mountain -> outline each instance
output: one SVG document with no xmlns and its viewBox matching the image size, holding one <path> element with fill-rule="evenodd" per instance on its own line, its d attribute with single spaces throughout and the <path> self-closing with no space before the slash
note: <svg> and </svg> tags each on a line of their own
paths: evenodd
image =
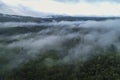
<svg viewBox="0 0 120 80">
<path fill-rule="evenodd" d="M 27 16 L 23 16 L 13 15 L 4 14 L 0 14 L 0 22 L 38 22 L 51 21 L 49 19 L 45 18 L 39 18 Z"/>
<path fill-rule="evenodd" d="M 80 17 L 66 16 L 58 15 L 54 15 L 50 17 L 52 18 L 42 18 L 38 17 L 24 16 L 13 15 L 3 14 L 1 12 L 0 17 L 0 22 L 47 22 L 58 21 L 56 22 L 63 21 L 82 21 L 93 20 L 98 21 L 110 19 L 120 19 L 120 17 L 83 17 L 85 16 Z"/>
<path fill-rule="evenodd" d="M 54 16 L 51 18 L 48 19 L 52 19 L 56 21 L 63 21 L 61 20 L 68 21 L 82 21 L 93 20 L 98 21 L 110 19 L 120 19 L 120 17 L 96 17 L 82 16 L 77 16 L 79 17 L 75 16 L 76 17 L 72 16 Z"/>
</svg>

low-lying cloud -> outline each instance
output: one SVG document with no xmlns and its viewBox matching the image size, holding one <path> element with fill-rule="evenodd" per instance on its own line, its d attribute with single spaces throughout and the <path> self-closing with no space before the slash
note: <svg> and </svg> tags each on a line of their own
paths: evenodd
<svg viewBox="0 0 120 80">
<path fill-rule="evenodd" d="M 31 22 L 0 22 L 0 28 L 4 28 L 13 27 L 17 27 L 30 26 L 36 26 L 41 25 L 39 23 Z"/>
<path fill-rule="evenodd" d="M 19 53 L 18 51 L 19 54 L 15 54 L 12 56 L 17 56 L 17 58 L 11 58 L 11 60 L 9 60 L 9 65 L 12 65 L 17 63 L 17 67 L 21 64 L 25 63 L 25 62 L 29 61 L 29 59 L 37 58 L 39 56 L 37 55 L 43 54 L 50 50 L 54 50 L 58 51 L 57 55 L 65 55 L 59 60 L 55 62 L 58 63 L 66 63 L 68 64 L 72 62 L 80 61 L 84 61 L 89 60 L 89 57 L 94 54 L 99 54 L 99 50 L 102 49 L 106 49 L 112 45 L 113 45 L 116 47 L 117 51 L 120 51 L 120 20 L 118 19 L 114 20 L 98 21 L 75 21 L 71 22 L 67 21 L 55 22 L 47 23 L 42 23 L 39 25 L 52 26 L 47 28 L 46 28 L 38 32 L 34 33 L 34 36 L 31 35 L 33 34 L 29 34 L 29 38 L 28 36 L 24 36 L 24 38 L 18 37 L 18 40 L 8 44 L 4 45 L 4 48 L 15 50 L 16 48 L 21 49 Z M 9 36 L 10 39 L 15 39 L 17 38 L 13 38 L 14 34 L 13 36 Z M 7 55 L 5 50 L 2 51 Z M 0 46 L 3 46 L 2 43 Z M 18 56 L 22 56 L 23 57 L 18 57 Z M 5 57 L 5 54 L 4 56 L 1 57 Z M 31 22 L 30 25 L 32 24 Z M 20 24 L 19 22 L 18 24 Z"/>
</svg>

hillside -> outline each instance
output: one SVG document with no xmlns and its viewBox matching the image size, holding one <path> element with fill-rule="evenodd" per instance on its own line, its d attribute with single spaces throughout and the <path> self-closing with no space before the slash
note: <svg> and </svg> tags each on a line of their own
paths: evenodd
<svg viewBox="0 0 120 80">
<path fill-rule="evenodd" d="M 54 16 L 51 16 L 51 18 L 41 18 L 35 17 L 25 16 L 11 15 L 4 14 L 0 14 L 0 22 L 50 22 L 54 20 L 57 21 L 84 21 L 91 20 L 100 21 L 110 19 L 119 19 L 119 17 L 79 17 L 65 16 L 56 16 L 58 15 Z"/>
</svg>

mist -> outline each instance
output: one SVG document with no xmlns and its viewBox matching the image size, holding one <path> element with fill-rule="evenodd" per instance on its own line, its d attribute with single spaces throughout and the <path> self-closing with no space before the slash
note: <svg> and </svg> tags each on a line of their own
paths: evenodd
<svg viewBox="0 0 120 80">
<path fill-rule="evenodd" d="M 41 25 L 39 23 L 31 22 L 0 22 L 0 28 L 4 28 L 15 27 L 19 27 L 30 26 L 34 26 Z"/>
<path fill-rule="evenodd" d="M 7 36 L 0 36 L 0 40 L 12 40 L 8 43 L 4 43 L 1 41 L 0 44 L 1 49 L 0 58 L 4 61 L 9 61 L 5 64 L 2 64 L 1 68 L 3 68 L 3 71 L 6 67 L 7 69 L 5 70 L 10 70 L 16 68 L 17 68 L 23 64 L 35 59 L 39 56 L 41 56 L 50 51 L 53 50 L 57 52 L 56 55 L 62 56 L 63 57 L 54 62 L 59 65 L 62 64 L 72 64 L 76 62 L 81 61 L 85 62 L 85 61 L 89 60 L 92 55 L 100 54 L 104 54 L 100 51 L 102 50 L 102 51 L 106 50 L 113 45 L 117 50 L 119 53 L 120 49 L 120 21 L 119 19 L 115 19 L 115 20 L 95 21 L 62 21 L 58 22 L 54 21 L 49 23 L 12 23 L 14 22 L 6 23 L 0 23 L 1 27 L 6 27 L 4 28 L 11 27 L 26 26 L 26 24 L 29 28 L 29 25 L 36 26 L 34 25 L 43 26 L 48 26 L 48 27 L 37 32 L 32 32 L 19 34 Z M 9 68 L 7 67 L 8 65 L 9 67 Z"/>
</svg>

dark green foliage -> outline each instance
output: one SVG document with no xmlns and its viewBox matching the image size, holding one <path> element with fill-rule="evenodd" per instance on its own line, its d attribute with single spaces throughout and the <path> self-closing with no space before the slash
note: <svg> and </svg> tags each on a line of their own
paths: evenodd
<svg viewBox="0 0 120 80">
<path fill-rule="evenodd" d="M 7 36 L 19 34 L 29 33 L 32 32 L 30 33 L 34 32 L 32 33 L 37 32 L 38 32 L 42 30 L 48 28 L 45 26 L 30 26 L 28 27 L 15 27 L 5 28 L 1 28 L 0 31 L 0 35 L 4 35 Z"/>
<path fill-rule="evenodd" d="M 29 61 L 28 63 L 24 64 L 21 68 L 13 70 L 11 74 L 8 74 L 6 77 L 5 75 L 3 80 L 120 80 L 120 56 L 119 52 L 116 51 L 114 46 L 111 46 L 106 52 L 98 55 L 96 55 L 85 62 L 80 62 L 73 64 L 56 64 L 56 61 L 59 60 L 59 56 L 56 53 L 58 52 L 53 50 L 51 51 L 47 51 L 49 52 L 42 54 L 44 55 L 39 55 L 39 57 L 37 59 Z"/>
<path fill-rule="evenodd" d="M 85 43 L 84 39 L 80 38 L 77 36 L 73 38 L 66 38 L 66 40 L 62 42 L 60 46 L 62 50 L 57 49 L 51 50 L 44 47 L 45 51 L 41 52 L 41 50 L 37 52 L 33 52 L 30 56 L 27 50 L 22 47 L 14 47 L 8 48 L 8 45 L 12 43 L 26 40 L 26 43 L 30 39 L 34 39 L 34 41 L 40 40 L 38 39 L 43 37 L 41 36 L 50 36 L 54 35 L 57 36 L 57 35 L 66 37 L 67 34 L 74 33 L 84 34 L 84 35 L 88 34 L 92 32 L 92 28 L 84 29 L 86 28 L 71 28 L 59 27 L 59 25 L 56 29 L 55 27 L 50 28 L 51 26 L 46 27 L 46 26 L 18 26 L 20 27 L 16 27 L 2 28 L 0 30 L 0 75 L 0 80 L 120 80 L 120 53 L 119 53 L 114 45 L 111 45 L 109 48 L 104 50 L 102 47 L 96 46 L 93 51 L 92 49 L 90 52 L 91 53 L 85 62 L 77 59 L 73 61 L 68 61 L 68 63 L 64 63 L 63 58 L 65 58 L 65 56 L 69 55 L 69 50 L 75 47 L 79 44 L 80 46 L 80 43 Z M 51 18 L 46 20 L 51 21 L 54 19 L 57 21 L 66 20 L 70 21 L 75 19 L 76 20 L 80 20 L 78 19 L 85 20 L 91 19 L 94 20 L 107 20 L 103 18 L 84 18 L 68 17 L 63 17 L 61 18 Z M 13 39 L 11 38 L 12 36 L 21 35 L 28 34 L 26 33 L 30 34 L 30 36 L 17 38 Z M 36 22 L 40 20 L 40 19 L 26 18 L 29 23 L 28 19 L 31 21 L 32 20 Z M 93 29 L 93 33 L 95 30 L 101 33 L 102 31 L 107 32 L 101 29 Z M 4 19 L 1 18 L 1 20 L 6 21 L 6 19 L 8 19 L 7 21 L 11 21 L 12 18 L 7 17 L 9 18 Z M 49 27 L 50 31 L 43 33 L 38 33 L 44 30 L 48 30 Z M 18 18 L 18 22 L 20 20 L 20 21 L 24 19 L 22 16 L 20 19 Z M 19 59 L 24 61 L 19 65 Z M 60 33 L 62 32 L 58 30 L 65 30 L 65 33 Z M 16 18 L 12 20 L 17 22 Z M 30 45 L 32 42 L 31 40 Z M 12 67 L 10 66 L 13 65 Z"/>
</svg>

